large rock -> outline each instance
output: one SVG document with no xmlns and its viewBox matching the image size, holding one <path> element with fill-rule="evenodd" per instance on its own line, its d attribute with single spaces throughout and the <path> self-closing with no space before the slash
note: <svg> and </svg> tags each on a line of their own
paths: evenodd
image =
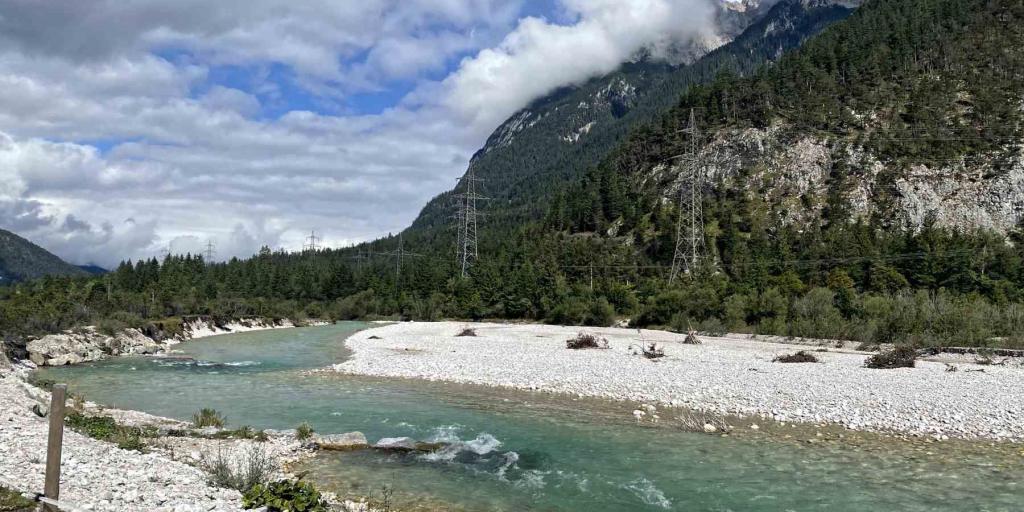
<svg viewBox="0 0 1024 512">
<path fill-rule="evenodd" d="M 407 437 L 398 437 L 396 438 L 383 438 L 373 445 L 373 448 L 380 450 L 395 451 L 414 451 L 418 449 L 418 444 L 414 439 Z"/>
<path fill-rule="evenodd" d="M 26 347 L 30 360 L 40 366 L 59 366 L 99 360 L 109 356 L 132 354 L 155 354 L 162 350 L 165 346 L 144 335 L 139 329 L 127 329 L 111 337 L 97 332 L 92 328 L 78 330 L 49 335 L 29 342 Z"/>
<path fill-rule="evenodd" d="M 350 433 L 327 435 L 322 436 L 318 435 L 314 438 L 314 443 L 320 450 L 343 451 L 350 451 L 364 449 L 369 447 L 367 439 L 363 433 L 359 432 L 348 432 Z"/>
</svg>

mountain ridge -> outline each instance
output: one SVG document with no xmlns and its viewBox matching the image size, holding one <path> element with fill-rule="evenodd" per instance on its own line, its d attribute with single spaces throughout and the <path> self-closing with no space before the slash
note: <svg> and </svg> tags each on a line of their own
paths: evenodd
<svg viewBox="0 0 1024 512">
<path fill-rule="evenodd" d="M 87 276 L 90 272 L 65 262 L 55 255 L 26 239 L 6 230 L 0 229 L 0 284 L 8 284 L 14 282 L 29 280 L 49 275 L 64 276 Z"/>
</svg>

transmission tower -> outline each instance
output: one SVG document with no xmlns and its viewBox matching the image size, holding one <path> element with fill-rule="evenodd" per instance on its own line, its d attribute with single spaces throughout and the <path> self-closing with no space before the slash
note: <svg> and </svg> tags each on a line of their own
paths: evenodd
<svg viewBox="0 0 1024 512">
<path fill-rule="evenodd" d="M 395 278 L 396 297 L 400 297 L 400 280 L 402 267 L 404 258 L 408 256 L 415 257 L 422 257 L 422 255 L 404 250 L 403 234 L 399 233 L 398 246 L 397 250 L 384 254 L 386 255 L 396 257 Z"/>
<path fill-rule="evenodd" d="M 466 277 L 469 269 L 474 262 L 479 259 L 477 233 L 479 212 L 477 206 L 478 201 L 488 199 L 477 192 L 477 183 L 483 181 L 475 176 L 475 168 L 471 165 L 466 174 L 461 180 L 465 185 L 465 192 L 455 196 L 458 206 L 454 219 L 457 227 L 456 247 L 457 251 L 457 264 L 462 277 Z"/>
<path fill-rule="evenodd" d="M 204 259 L 207 264 L 212 264 L 214 260 L 216 254 L 216 250 L 215 245 L 212 240 L 208 240 L 204 253 Z"/>
<path fill-rule="evenodd" d="M 314 254 L 323 248 L 320 244 L 322 238 L 316 236 L 315 230 L 312 230 L 310 236 L 306 237 L 303 247 L 304 252 L 309 252 Z"/>
<path fill-rule="evenodd" d="M 677 157 L 682 160 L 679 181 L 678 216 L 676 230 L 676 243 L 669 281 L 674 282 L 682 272 L 689 274 L 695 272 L 706 255 L 704 232 L 703 211 L 704 162 L 699 155 L 699 132 L 694 111 L 691 108 L 688 127 L 681 131 L 688 135 L 689 145 L 686 153 Z"/>
</svg>

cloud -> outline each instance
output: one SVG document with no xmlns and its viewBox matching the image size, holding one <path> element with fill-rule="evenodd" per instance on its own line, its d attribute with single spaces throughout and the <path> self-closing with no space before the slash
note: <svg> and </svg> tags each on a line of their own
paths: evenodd
<svg viewBox="0 0 1024 512">
<path fill-rule="evenodd" d="M 482 50 L 475 57 L 464 59 L 457 71 L 443 81 L 446 92 L 445 105 L 458 113 L 467 121 L 481 129 L 491 129 L 531 101 L 564 86 L 583 82 L 591 78 L 609 73 L 645 47 L 656 54 L 663 53 L 675 43 L 697 38 L 714 37 L 714 4 L 704 0 L 564 0 L 563 4 L 568 16 L 575 18 L 575 22 L 565 25 L 534 17 L 525 18 L 497 47 Z"/>
<path fill-rule="evenodd" d="M 432 196 L 451 187 L 470 157 L 502 119 L 550 90 L 608 72 L 642 48 L 658 49 L 673 41 L 705 34 L 712 0 L 564 0 L 550 18 L 518 18 L 523 2 L 490 0 L 396 0 L 365 2 L 247 0 L 157 2 L 0 0 L 0 180 L 0 227 L 18 232 L 74 263 L 112 266 L 122 259 L 156 256 L 169 246 L 173 252 L 199 252 L 212 239 L 219 257 L 246 256 L 263 247 L 297 249 L 312 228 L 331 246 L 346 245 L 403 229 Z M 347 109 L 316 108 L 322 103 L 341 104 L 363 91 L 389 91 L 397 81 L 415 92 L 373 114 L 353 114 Z M 224 69 L 239 75 L 223 80 Z"/>
</svg>

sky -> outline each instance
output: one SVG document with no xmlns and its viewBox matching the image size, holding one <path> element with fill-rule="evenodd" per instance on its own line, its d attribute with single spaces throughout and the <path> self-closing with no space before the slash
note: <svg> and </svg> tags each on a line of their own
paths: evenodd
<svg viewBox="0 0 1024 512">
<path fill-rule="evenodd" d="M 252 255 L 262 246 L 296 251 L 313 229 L 328 247 L 344 246 L 400 231 L 408 225 L 431 197 L 452 187 L 473 154 L 504 119 L 549 92 L 611 71 L 641 50 L 713 33 L 711 0 L 167 0 L 0 0 L 0 228 L 12 230 L 75 264 L 95 264 L 109 268 L 122 260 L 201 251 L 208 241 L 215 243 L 218 259 Z"/>
</svg>

